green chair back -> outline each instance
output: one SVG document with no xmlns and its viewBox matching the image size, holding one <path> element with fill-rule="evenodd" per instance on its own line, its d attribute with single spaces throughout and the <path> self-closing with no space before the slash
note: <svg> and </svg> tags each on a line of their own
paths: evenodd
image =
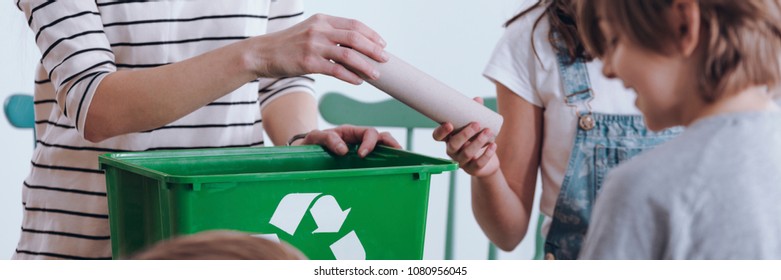
<svg viewBox="0 0 781 280">
<path fill-rule="evenodd" d="M 537 223 L 535 243 L 535 253 L 533 257 L 534 260 L 543 260 L 544 256 L 544 252 L 545 238 L 542 233 L 543 222 L 545 218 L 544 214 L 539 214 Z"/>
<path fill-rule="evenodd" d="M 34 99 L 32 95 L 28 94 L 23 94 L 17 93 L 9 96 L 5 99 L 3 108 L 6 118 L 10 124 L 14 127 L 22 129 L 33 129 L 33 142 L 35 145 L 35 130 Z"/>
</svg>

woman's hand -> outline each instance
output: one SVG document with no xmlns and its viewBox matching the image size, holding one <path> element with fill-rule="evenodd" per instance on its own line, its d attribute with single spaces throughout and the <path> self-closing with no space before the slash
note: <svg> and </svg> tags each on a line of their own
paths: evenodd
<svg viewBox="0 0 781 280">
<path fill-rule="evenodd" d="M 495 137 L 489 128 L 481 128 L 480 123 L 473 122 L 456 132 L 452 124 L 446 122 L 435 129 L 433 133 L 433 138 L 437 141 L 446 142 L 446 152 L 449 157 L 458 162 L 460 167 L 467 173 L 476 177 L 482 177 L 494 174 L 498 171 L 500 165 L 498 159 L 495 155 L 497 146 L 493 140 Z M 480 104 L 484 104 L 482 98 L 478 97 L 474 100 Z"/>
<path fill-rule="evenodd" d="M 363 80 L 359 75 L 376 80 L 379 76 L 379 72 L 367 61 L 358 55 L 359 52 L 379 62 L 386 62 L 388 58 L 384 50 L 386 43 L 376 32 L 357 20 L 330 16 L 321 14 L 317 14 L 304 21 L 287 29 L 262 36 L 251 38 L 247 41 L 250 45 L 246 63 L 258 77 L 277 77 L 296 76 L 313 73 L 329 75 L 353 84 L 360 84 Z"/>
<path fill-rule="evenodd" d="M 348 151 L 347 144 L 360 144 L 358 151 L 359 156 L 362 158 L 375 149 L 376 145 L 380 144 L 396 148 L 401 148 L 398 142 L 387 132 L 380 133 L 376 129 L 368 127 L 359 127 L 348 125 L 343 125 L 335 128 L 323 130 L 314 130 L 308 133 L 302 141 L 297 141 L 291 144 L 298 145 L 304 145 L 315 144 L 320 145 L 339 155 L 345 155 Z"/>
</svg>

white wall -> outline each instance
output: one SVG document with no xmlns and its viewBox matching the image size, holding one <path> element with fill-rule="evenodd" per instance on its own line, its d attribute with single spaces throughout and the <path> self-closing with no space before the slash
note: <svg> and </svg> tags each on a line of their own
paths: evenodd
<svg viewBox="0 0 781 280">
<path fill-rule="evenodd" d="M 514 0 L 472 1 L 458 0 L 371 0 L 331 0 L 327 1 L 308 1 L 307 6 L 308 14 L 321 13 L 358 19 L 379 32 L 388 43 L 387 50 L 469 96 L 489 96 L 494 94 L 494 86 L 480 75 L 495 43 L 502 34 L 501 23 L 518 11 L 524 1 Z M 9 258 L 15 247 L 21 223 L 21 184 L 28 171 L 32 147 L 32 132 L 15 130 L 6 121 L 0 121 L 2 156 L 0 162 L 0 258 Z M 1 1 L 0 6 L 0 39 L 0 99 L 14 92 L 32 92 L 34 67 L 40 54 L 32 42 L 32 37 L 21 15 L 11 1 Z M 485 259 L 487 255 L 487 240 L 475 222 L 471 212 L 469 178 L 462 171 L 458 179 L 455 255 L 456 259 Z M 447 194 L 447 174 L 433 176 L 425 252 L 425 259 L 442 259 L 444 255 L 444 228 Z M 364 101 L 375 101 L 389 97 L 367 84 L 356 87 L 328 77 L 318 76 L 317 89 L 320 93 L 338 91 Z M 431 141 L 431 130 L 420 130 L 416 132 L 415 152 L 445 158 L 444 145 Z M 533 250 L 533 234 L 530 234 L 515 252 L 499 254 L 503 259 L 530 258 Z M 402 130 L 390 129 L 394 136 L 402 142 L 405 136 Z M 321 121 L 323 127 L 331 126 Z"/>
<path fill-rule="evenodd" d="M 33 146 L 33 135 L 31 130 L 21 130 L 11 127 L 3 115 L 0 119 L 0 178 L 0 259 L 7 259 L 11 257 L 18 240 L 21 224 L 21 190 L 22 182 L 29 171 L 30 162 Z M 22 13 L 18 11 L 14 5 L 15 1 L 0 1 L 0 46 L 0 99 L 4 100 L 9 95 L 15 92 L 32 92 L 36 60 L 40 58 L 40 53 L 33 43 L 33 39 Z"/>
</svg>

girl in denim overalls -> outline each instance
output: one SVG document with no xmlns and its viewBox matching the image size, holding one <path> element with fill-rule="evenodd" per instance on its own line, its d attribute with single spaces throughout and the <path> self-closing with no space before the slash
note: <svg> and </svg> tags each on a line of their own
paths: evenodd
<svg viewBox="0 0 781 280">
<path fill-rule="evenodd" d="M 573 18 L 573 0 L 541 1 L 508 21 L 506 33 L 497 46 L 484 74 L 496 84 L 498 109 L 505 119 L 501 132 L 493 143 L 493 133 L 475 122 L 455 133 L 451 124 L 445 123 L 434 131 L 434 139 L 447 142 L 447 152 L 472 178 L 472 200 L 475 217 L 490 240 L 503 250 L 513 250 L 526 234 L 532 211 L 538 168 L 543 178 L 540 211 L 546 216 L 542 232 L 546 234 L 545 259 L 573 259 L 577 257 L 588 226 L 592 207 L 607 171 L 621 162 L 674 136 L 677 130 L 655 133 L 648 131 L 634 104 L 634 93 L 615 81 L 609 81 L 600 73 L 601 61 L 590 62 L 579 39 Z"/>
</svg>

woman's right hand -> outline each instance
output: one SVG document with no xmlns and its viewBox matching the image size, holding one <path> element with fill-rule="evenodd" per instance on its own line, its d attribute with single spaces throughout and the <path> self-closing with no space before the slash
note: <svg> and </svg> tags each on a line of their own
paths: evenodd
<svg viewBox="0 0 781 280">
<path fill-rule="evenodd" d="M 259 77 L 267 77 L 272 78 L 294 76 L 315 73 L 329 75 L 352 84 L 359 84 L 363 81 L 362 77 L 373 79 L 379 78 L 379 73 L 370 62 L 360 57 L 359 52 L 379 62 L 386 62 L 388 58 L 384 50 L 386 43 L 376 32 L 357 20 L 330 16 L 321 14 L 317 14 L 287 29 L 265 35 L 248 39 L 250 53 L 246 62 L 251 70 Z"/>
<path fill-rule="evenodd" d="M 478 123 L 473 122 L 455 133 L 452 123 L 444 123 L 433 131 L 433 137 L 435 140 L 445 142 L 447 155 L 454 160 L 458 162 L 460 167 L 467 173 L 476 177 L 483 177 L 495 174 L 499 169 L 500 164 L 496 152 L 497 144 L 493 142 L 494 136 L 489 128 L 481 128 Z"/>
</svg>

